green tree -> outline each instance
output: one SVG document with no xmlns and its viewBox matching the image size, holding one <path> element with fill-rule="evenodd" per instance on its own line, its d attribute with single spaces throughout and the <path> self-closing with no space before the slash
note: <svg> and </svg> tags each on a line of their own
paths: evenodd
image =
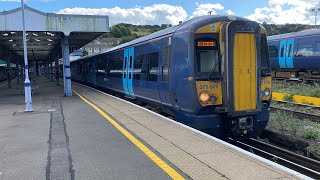
<svg viewBox="0 0 320 180">
<path fill-rule="evenodd" d="M 82 55 L 83 56 L 87 56 L 89 54 L 87 50 L 83 50 Z"/>
<path fill-rule="evenodd" d="M 113 26 L 110 31 L 110 34 L 114 37 L 119 38 L 123 36 L 121 35 L 123 35 L 121 31 L 117 26 Z"/>
</svg>

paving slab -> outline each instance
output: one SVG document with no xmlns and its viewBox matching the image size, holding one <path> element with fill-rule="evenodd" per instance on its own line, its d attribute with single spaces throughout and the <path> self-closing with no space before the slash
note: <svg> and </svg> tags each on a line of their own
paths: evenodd
<svg viewBox="0 0 320 180">
<path fill-rule="evenodd" d="M 158 166 L 129 140 L 108 122 L 90 106 L 83 101 L 78 96 L 68 97 L 63 97 L 63 86 L 56 87 L 54 82 L 42 77 L 37 82 L 38 87 L 32 96 L 34 112 L 28 113 L 24 113 L 24 98 L 16 89 L 14 83 L 11 90 L 4 86 L 0 88 L 0 179 L 77 179 L 168 179 L 172 178 Z M 121 117 L 129 123 L 136 123 L 128 118 Z"/>
<path fill-rule="evenodd" d="M 185 127 L 162 116 L 156 115 L 152 112 L 133 104 L 79 84 L 73 82 L 73 88 L 88 100 L 97 105 L 103 110 L 108 113 L 124 126 L 156 150 L 172 163 L 180 169 L 192 179 L 302 179 L 307 177 L 300 174 L 261 158 L 257 158 L 249 153 L 242 151 L 214 138 L 207 136 L 200 132 Z"/>
</svg>

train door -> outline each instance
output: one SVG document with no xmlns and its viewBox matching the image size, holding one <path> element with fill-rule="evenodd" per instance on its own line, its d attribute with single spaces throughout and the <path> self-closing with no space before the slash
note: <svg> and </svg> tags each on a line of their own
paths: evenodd
<svg viewBox="0 0 320 180">
<path fill-rule="evenodd" d="M 170 61 L 171 41 L 171 37 L 168 38 L 164 39 L 163 39 L 161 44 L 162 44 L 161 62 L 160 73 L 159 72 L 160 76 L 158 83 L 159 81 L 159 89 L 160 99 L 163 105 L 171 105 L 170 95 L 169 90 L 170 82 L 169 74 L 170 76 Z"/>
<path fill-rule="evenodd" d="M 258 69 L 261 60 L 260 53 L 257 49 L 259 49 L 260 43 L 260 28 L 259 24 L 253 22 L 233 21 L 221 27 L 225 28 L 222 32 L 222 38 L 221 42 L 223 43 L 223 57 L 224 61 L 222 64 L 227 78 L 224 81 L 225 86 L 223 92 L 227 98 L 223 99 L 224 103 L 229 105 L 229 115 L 234 116 L 240 115 L 243 113 L 253 112 L 257 111 L 261 108 L 258 102 L 258 100 L 260 89 L 258 85 L 259 83 L 258 79 L 260 76 Z"/>
<path fill-rule="evenodd" d="M 124 91 L 126 95 L 126 96 L 130 97 L 134 97 L 133 87 L 132 83 L 134 67 L 134 49 L 133 47 L 124 50 L 123 67 L 123 72 L 122 79 Z"/>
<path fill-rule="evenodd" d="M 280 49 L 278 57 L 279 59 L 279 64 L 280 68 L 294 68 L 293 61 L 294 42 L 294 39 L 290 39 L 286 40 L 281 40 L 280 43 Z"/>
</svg>

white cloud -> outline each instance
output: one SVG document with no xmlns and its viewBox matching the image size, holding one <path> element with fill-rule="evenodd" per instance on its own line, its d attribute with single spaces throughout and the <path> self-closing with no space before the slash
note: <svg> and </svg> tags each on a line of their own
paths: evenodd
<svg viewBox="0 0 320 180">
<path fill-rule="evenodd" d="M 217 14 L 216 10 L 222 10 L 225 8 L 220 4 L 202 4 L 196 3 L 197 7 L 190 18 L 197 17 L 197 16 L 208 15 L 209 11 L 213 15 Z"/>
<path fill-rule="evenodd" d="M 234 15 L 235 13 L 231 10 L 230 9 L 225 12 L 229 15 Z"/>
<path fill-rule="evenodd" d="M 21 2 L 21 0 L 0 0 L 0 1 L 7 2 Z"/>
<path fill-rule="evenodd" d="M 247 18 L 260 22 L 274 23 L 277 24 L 294 23 L 309 24 L 314 21 L 314 13 L 311 13 L 310 9 L 314 7 L 320 7 L 320 3 L 319 0 L 269 0 L 268 5 L 267 7 L 257 8 L 256 8 L 254 13 L 248 16 L 247 17 Z"/>
<path fill-rule="evenodd" d="M 182 7 L 178 6 L 173 6 L 165 4 L 155 4 L 151 6 L 141 7 L 137 7 L 126 9 L 118 7 L 110 8 L 92 9 L 94 8 L 70 8 L 62 9 L 56 13 L 63 14 L 70 14 L 93 15 L 108 15 L 110 22 L 110 26 L 118 23 L 129 23 L 138 25 L 149 24 L 151 25 L 156 24 L 177 24 L 181 21 L 186 20 L 188 15 L 186 11 Z"/>
<path fill-rule="evenodd" d="M 56 0 L 24 0 L 24 3 L 32 1 L 37 1 L 46 3 L 47 2 L 51 2 Z M 21 0 L 0 0 L 0 1 L 5 2 L 17 2 L 21 3 Z"/>
</svg>

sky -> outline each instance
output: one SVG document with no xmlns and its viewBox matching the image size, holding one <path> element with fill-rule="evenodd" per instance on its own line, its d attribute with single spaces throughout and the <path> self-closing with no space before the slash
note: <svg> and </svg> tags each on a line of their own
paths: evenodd
<svg viewBox="0 0 320 180">
<path fill-rule="evenodd" d="M 160 24 L 177 24 L 181 21 L 185 21 L 194 17 L 205 15 L 210 11 L 214 14 L 225 14 L 243 17 L 262 23 L 264 22 L 278 24 L 292 23 L 309 24 L 314 24 L 315 18 L 315 12 L 311 12 L 311 9 L 320 7 L 320 0 L 197 0 L 195 1 L 183 0 L 107 0 L 36 0 L 25 0 L 24 3 L 31 7 L 41 11 L 50 13 L 69 14 L 96 15 L 109 15 L 110 26 L 119 23 L 128 23 L 140 25 L 151 24 L 149 25 Z M 0 0 L 0 11 L 7 11 L 21 6 L 21 0 Z M 317 16 L 320 24 L 320 8 Z"/>
</svg>

